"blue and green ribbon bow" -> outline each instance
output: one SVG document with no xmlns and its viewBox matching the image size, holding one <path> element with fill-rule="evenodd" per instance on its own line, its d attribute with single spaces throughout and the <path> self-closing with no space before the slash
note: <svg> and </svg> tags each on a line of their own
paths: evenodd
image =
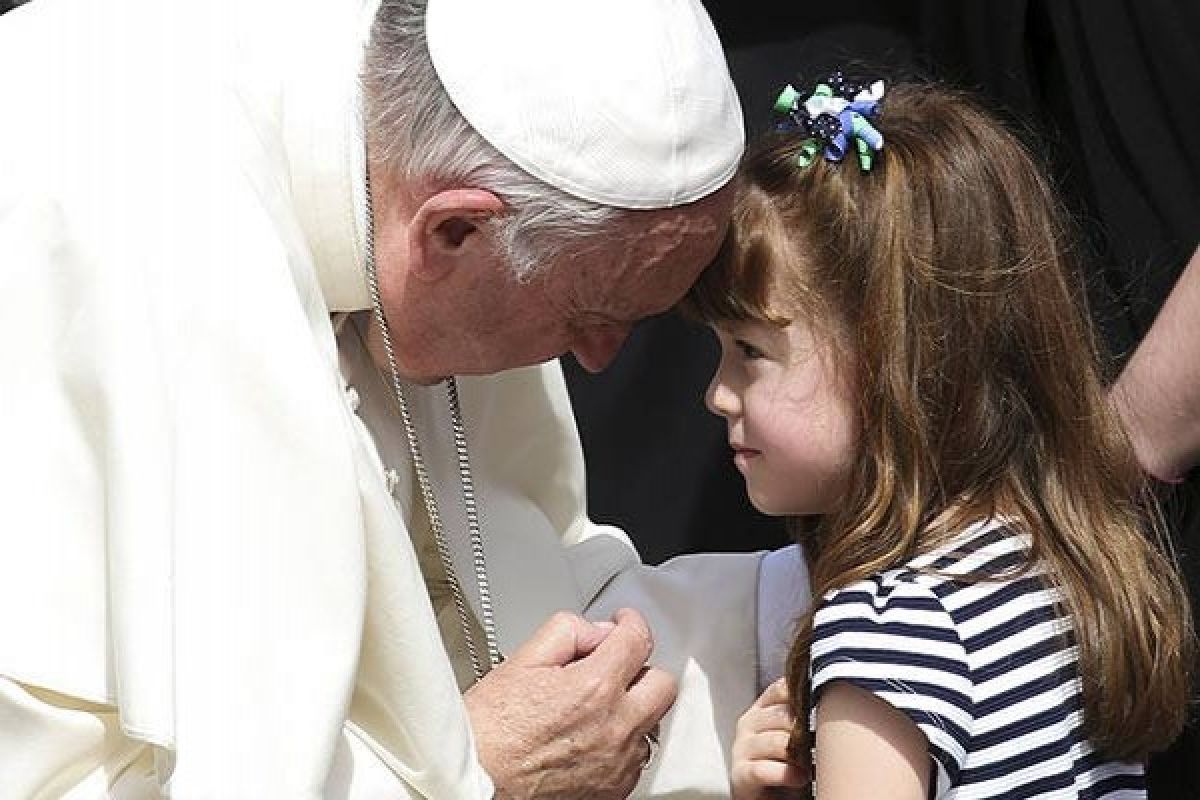
<svg viewBox="0 0 1200 800">
<path fill-rule="evenodd" d="M 884 90 L 883 81 L 877 81 L 869 86 L 861 86 L 847 82 L 841 72 L 836 72 L 828 81 L 818 84 L 811 95 L 802 101 L 800 93 L 791 85 L 787 85 L 775 100 L 774 109 L 784 117 L 777 125 L 777 130 L 799 132 L 804 138 L 797 161 L 801 167 L 807 167 L 822 151 L 827 161 L 841 162 L 853 143 L 861 170 L 870 171 L 875 156 L 884 146 L 883 136 L 870 121 L 877 117 Z"/>
</svg>

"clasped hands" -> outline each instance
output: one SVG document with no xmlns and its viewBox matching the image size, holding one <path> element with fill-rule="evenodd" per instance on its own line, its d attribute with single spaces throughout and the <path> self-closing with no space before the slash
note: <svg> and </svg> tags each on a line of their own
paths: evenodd
<svg viewBox="0 0 1200 800">
<path fill-rule="evenodd" d="M 481 761 L 496 786 L 496 798 L 624 798 L 632 791 L 649 756 L 647 739 L 676 699 L 676 679 L 664 670 L 646 666 L 654 643 L 644 618 L 637 611 L 622 609 L 610 623 L 591 623 L 572 613 L 556 613 L 517 650 L 464 694 L 464 698 Z"/>
</svg>

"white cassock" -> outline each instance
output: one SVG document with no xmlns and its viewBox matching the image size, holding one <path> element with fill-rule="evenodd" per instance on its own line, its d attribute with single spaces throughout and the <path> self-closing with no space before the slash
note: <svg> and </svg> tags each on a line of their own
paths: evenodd
<svg viewBox="0 0 1200 800">
<path fill-rule="evenodd" d="M 490 794 L 409 532 L 416 516 L 404 440 L 383 386 L 346 324 L 335 330 L 330 313 L 364 307 L 361 199 L 363 164 L 356 75 L 372 8 L 353 0 L 305 3 L 39 0 L 0 19 L 0 467 L 0 799 L 21 798 L 482 798 Z M 501 650 L 508 653 L 558 608 L 603 618 L 622 605 L 645 612 L 658 641 L 652 661 L 680 676 L 681 696 L 664 725 L 662 751 L 637 791 L 653 796 L 724 796 L 733 722 L 755 697 L 757 664 L 766 659 L 756 621 L 761 555 L 687 556 L 655 569 L 642 567 L 625 534 L 585 518 L 583 462 L 561 374 L 554 363 L 460 382 Z M 413 407 L 460 574 L 477 604 L 443 394 L 414 388 Z M 807 588 L 795 584 L 790 597 L 801 605 Z"/>
</svg>

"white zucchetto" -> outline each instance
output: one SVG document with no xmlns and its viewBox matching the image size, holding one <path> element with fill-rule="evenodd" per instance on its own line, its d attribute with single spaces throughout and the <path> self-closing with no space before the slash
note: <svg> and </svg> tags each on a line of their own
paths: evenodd
<svg viewBox="0 0 1200 800">
<path fill-rule="evenodd" d="M 633 209 L 669 208 L 698 200 L 724 185 L 733 175 L 743 151 L 745 137 L 740 107 L 717 35 L 700 0 L 429 0 L 426 21 L 428 46 L 436 72 L 462 116 L 491 144 L 528 173 L 570 194 L 604 205 Z"/>
</svg>

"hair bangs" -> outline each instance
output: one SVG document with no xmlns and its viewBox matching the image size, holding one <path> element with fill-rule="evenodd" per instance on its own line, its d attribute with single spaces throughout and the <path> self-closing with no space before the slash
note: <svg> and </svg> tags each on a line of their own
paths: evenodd
<svg viewBox="0 0 1200 800">
<path fill-rule="evenodd" d="M 733 211 L 733 221 L 716 256 L 681 302 L 680 309 L 685 316 L 707 324 L 756 321 L 783 327 L 793 321 L 794 315 L 778 303 L 777 268 L 780 259 L 787 258 L 786 240 L 782 238 L 782 228 L 768 198 L 755 188 L 745 187 Z"/>
</svg>

